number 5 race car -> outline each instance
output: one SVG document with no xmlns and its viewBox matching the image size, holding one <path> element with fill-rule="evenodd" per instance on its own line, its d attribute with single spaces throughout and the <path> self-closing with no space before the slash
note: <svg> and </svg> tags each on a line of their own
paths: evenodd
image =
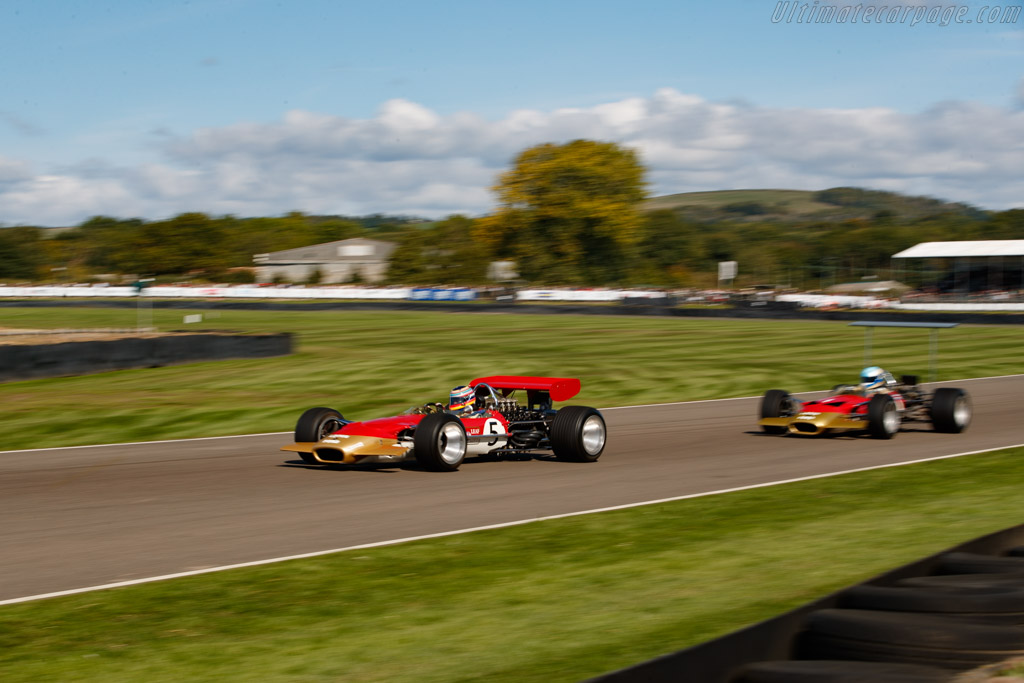
<svg viewBox="0 0 1024 683">
<path fill-rule="evenodd" d="M 546 450 L 562 461 L 596 462 L 605 447 L 607 432 L 604 419 L 597 409 L 581 406 L 565 406 L 558 410 L 552 408 L 552 402 L 568 400 L 579 393 L 579 379 L 542 377 L 493 376 L 474 379 L 470 384 L 469 404 L 460 414 L 439 403 L 429 403 L 411 408 L 400 415 L 357 422 L 344 419 L 339 411 L 324 407 L 310 408 L 299 418 L 295 431 L 295 443 L 280 450 L 298 452 L 306 463 L 322 465 L 379 462 L 399 462 L 413 457 L 424 468 L 434 471 L 456 471 L 467 455 L 527 453 Z M 526 391 L 525 404 L 520 404 L 512 395 L 517 391 Z"/>
<path fill-rule="evenodd" d="M 875 439 L 890 439 L 900 430 L 902 422 L 918 421 L 931 422 L 935 432 L 960 433 L 969 425 L 973 413 L 968 393 L 958 388 L 939 388 L 930 393 L 920 387 L 915 376 L 904 376 L 898 382 L 885 372 L 887 379 L 884 390 L 877 393 L 868 391 L 859 386 L 836 385 L 827 398 L 802 402 L 781 390 L 769 390 L 763 395 L 760 406 L 760 424 L 764 433 L 773 434 L 818 435 L 842 430 L 863 431 Z"/>
</svg>

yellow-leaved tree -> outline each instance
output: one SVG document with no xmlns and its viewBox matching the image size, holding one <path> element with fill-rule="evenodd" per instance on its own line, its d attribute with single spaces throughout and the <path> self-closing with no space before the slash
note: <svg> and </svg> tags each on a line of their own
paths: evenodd
<svg viewBox="0 0 1024 683">
<path fill-rule="evenodd" d="M 487 248 L 493 259 L 516 261 L 520 274 L 528 281 L 540 284 L 601 284 L 626 283 L 645 224 L 638 205 L 646 196 L 645 170 L 634 151 L 616 144 L 581 139 L 562 144 L 545 143 L 526 149 L 517 156 L 511 169 L 501 175 L 494 189 L 501 203 L 496 213 L 479 220 L 474 227 L 474 237 Z"/>
</svg>

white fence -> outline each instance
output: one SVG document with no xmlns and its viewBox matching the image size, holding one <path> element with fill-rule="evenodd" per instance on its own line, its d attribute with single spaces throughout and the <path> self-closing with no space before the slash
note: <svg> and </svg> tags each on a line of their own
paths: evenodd
<svg viewBox="0 0 1024 683">
<path fill-rule="evenodd" d="M 466 301 L 479 298 L 479 292 L 469 288 L 420 288 L 404 287 L 382 288 L 360 287 L 287 287 L 239 285 L 200 287 L 170 286 L 154 286 L 143 289 L 146 298 L 239 299 L 280 299 L 401 300 Z M 932 311 L 1015 311 L 1024 312 L 1024 303 L 902 303 L 892 300 L 863 296 L 795 293 L 776 296 L 777 301 L 795 302 L 810 308 L 845 308 Z M 515 294 L 517 301 L 616 302 L 629 298 L 665 299 L 670 293 L 653 290 L 586 289 L 551 288 L 547 289 L 520 289 Z M 0 286 L 0 298 L 89 298 L 134 297 L 139 294 L 132 286 L 69 285 L 61 286 Z"/>
<path fill-rule="evenodd" d="M 384 288 L 352 287 L 264 287 L 257 286 L 203 287 L 161 286 L 145 287 L 143 296 L 157 298 L 231 298 L 254 299 L 329 299 L 378 300 L 382 299 L 401 300 L 465 301 L 478 298 L 478 291 L 468 288 L 418 288 L 406 287 Z M 516 292 L 516 299 L 526 301 L 619 301 L 625 298 L 665 298 L 666 292 L 599 289 L 524 289 Z M 0 297 L 15 298 L 38 297 L 62 298 L 83 297 L 133 297 L 137 295 L 136 288 L 129 286 L 0 286 Z"/>
<path fill-rule="evenodd" d="M 143 290 L 144 296 L 155 298 L 232 298 L 255 299 L 407 299 L 411 297 L 412 288 L 304 287 L 292 287 L 286 288 L 249 286 L 215 287 L 151 286 Z M 129 286 L 48 286 L 10 287 L 0 285 L 0 297 L 16 298 L 37 297 L 69 298 L 76 297 L 133 297 L 137 295 L 136 288 Z"/>
</svg>

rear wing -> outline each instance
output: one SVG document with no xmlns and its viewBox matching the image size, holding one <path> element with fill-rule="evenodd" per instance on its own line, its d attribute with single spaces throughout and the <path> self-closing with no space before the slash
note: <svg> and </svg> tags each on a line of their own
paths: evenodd
<svg viewBox="0 0 1024 683">
<path fill-rule="evenodd" d="M 542 402 L 541 395 L 549 397 L 551 401 L 564 401 L 572 398 L 579 393 L 581 385 L 579 379 L 569 378 L 535 377 L 523 376 L 489 376 L 475 379 L 470 382 L 470 386 L 475 387 L 481 384 L 486 384 L 506 396 L 516 390 L 525 390 L 529 392 L 529 400 L 531 404 Z"/>
</svg>

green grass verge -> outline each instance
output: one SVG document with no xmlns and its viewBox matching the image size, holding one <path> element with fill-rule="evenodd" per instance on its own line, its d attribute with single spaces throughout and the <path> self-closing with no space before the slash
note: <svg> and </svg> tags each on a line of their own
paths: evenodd
<svg viewBox="0 0 1024 683">
<path fill-rule="evenodd" d="M 863 362 L 863 332 L 842 322 L 804 322 L 563 315 L 407 312 L 175 311 L 153 310 L 153 321 L 160 329 L 181 329 L 183 315 L 202 312 L 205 322 L 191 328 L 268 332 L 295 331 L 297 352 L 289 357 L 215 362 L 0 384 L 0 418 L 5 426 L 1 449 L 9 449 L 290 430 L 301 411 L 316 404 L 335 407 L 354 420 L 389 414 L 428 400 L 445 400 L 449 388 L 485 374 L 568 375 L 581 378 L 583 390 L 575 402 L 596 407 L 756 395 L 773 386 L 799 392 L 854 381 Z M 940 332 L 940 379 L 1024 373 L 1024 328 L 1012 326 L 964 326 Z M 0 309 L 0 326 L 56 328 L 134 327 L 137 314 L 131 309 L 4 309 Z M 928 375 L 928 335 L 918 329 L 876 329 L 873 361 L 897 373 Z"/>
<path fill-rule="evenodd" d="M 1021 523 L 1024 448 L 999 452 L 424 541 L 16 605 L 0 607 L 0 674 L 4 681 L 165 681 L 576 681 L 692 645 L 777 614 L 842 587 L 983 534 Z"/>
</svg>

